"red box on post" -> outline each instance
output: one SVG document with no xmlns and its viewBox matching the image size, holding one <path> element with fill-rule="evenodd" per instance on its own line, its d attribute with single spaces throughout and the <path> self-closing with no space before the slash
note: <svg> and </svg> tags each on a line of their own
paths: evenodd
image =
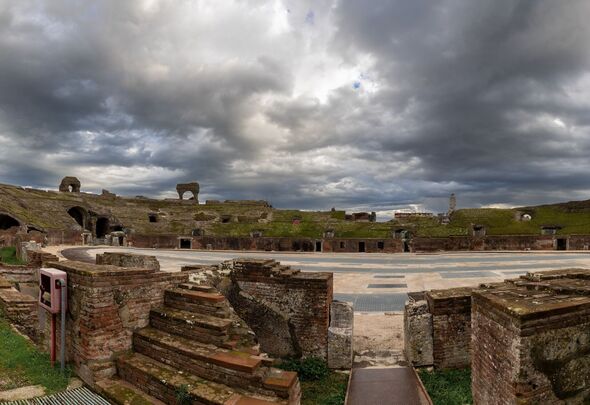
<svg viewBox="0 0 590 405">
<path fill-rule="evenodd" d="M 55 269 L 40 269 L 40 280 L 39 284 L 40 288 L 39 295 L 39 305 L 47 310 L 51 313 L 56 314 L 60 312 L 61 308 L 61 287 L 60 282 L 63 282 L 63 288 L 67 288 L 67 273 L 63 271 Z"/>
</svg>

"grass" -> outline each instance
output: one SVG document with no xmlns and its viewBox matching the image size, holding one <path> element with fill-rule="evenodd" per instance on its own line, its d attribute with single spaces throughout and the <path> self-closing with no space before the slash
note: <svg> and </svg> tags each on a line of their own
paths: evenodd
<svg viewBox="0 0 590 405">
<path fill-rule="evenodd" d="M 25 264 L 23 261 L 19 260 L 16 256 L 16 248 L 14 247 L 2 247 L 4 248 L 0 248 L 0 256 L 1 260 L 0 260 L 2 263 L 19 265 L 21 264 Z"/>
<path fill-rule="evenodd" d="M 14 331 L 10 326 L 7 320 L 0 316 L 0 390 L 5 390 L 30 385 L 41 385 L 46 389 L 47 395 L 64 390 L 68 385 L 71 371 L 67 369 L 64 377 L 60 372 L 58 368 L 51 368 L 49 354 L 41 352 L 28 340 Z"/>
<path fill-rule="evenodd" d="M 301 382 L 302 395 L 301 402 L 302 405 L 343 405 L 345 399 L 348 382 L 348 374 L 334 372 L 330 370 L 324 360 L 316 357 L 312 357 L 301 360 L 297 359 L 285 359 L 279 367 L 286 370 L 292 371 L 296 371 Z"/>
<path fill-rule="evenodd" d="M 436 371 L 420 370 L 419 375 L 427 391 L 435 405 L 459 405 L 472 404 L 471 383 L 471 369 L 464 369 L 462 370 L 446 370 Z"/>
<path fill-rule="evenodd" d="M 343 373 L 330 372 L 327 376 L 319 380 L 313 381 L 304 381 L 301 383 L 302 389 L 302 396 L 301 405 L 343 405 L 345 398 L 348 381 L 348 375 Z"/>
</svg>

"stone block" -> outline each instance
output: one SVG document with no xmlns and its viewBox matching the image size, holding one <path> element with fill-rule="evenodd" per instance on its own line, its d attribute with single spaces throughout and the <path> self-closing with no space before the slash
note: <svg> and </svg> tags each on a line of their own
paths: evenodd
<svg viewBox="0 0 590 405">
<path fill-rule="evenodd" d="M 353 334 L 354 314 L 352 305 L 346 302 L 333 301 L 331 307 L 331 317 L 330 326 L 328 330 L 328 366 L 333 369 L 351 369 L 353 360 Z"/>
</svg>

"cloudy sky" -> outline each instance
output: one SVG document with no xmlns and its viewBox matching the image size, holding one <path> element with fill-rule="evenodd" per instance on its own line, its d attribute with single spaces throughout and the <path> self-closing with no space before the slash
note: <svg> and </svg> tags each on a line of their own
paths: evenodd
<svg viewBox="0 0 590 405">
<path fill-rule="evenodd" d="M 517 205 L 590 198 L 590 0 L 471 0 L 211 1 L 150 0 L 146 1 L 0 0 L 0 182 L 54 189 L 65 174 L 78 176 L 85 191 L 100 192 L 102 187 L 122 195 L 173 196 L 176 182 L 200 181 L 203 199 L 267 199 L 277 207 L 389 211 L 406 208 L 445 211 L 451 191 L 457 194 L 459 207 Z"/>
</svg>

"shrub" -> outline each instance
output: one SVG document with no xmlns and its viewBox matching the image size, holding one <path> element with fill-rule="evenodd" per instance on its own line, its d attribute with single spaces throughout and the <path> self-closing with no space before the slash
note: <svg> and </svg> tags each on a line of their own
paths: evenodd
<svg viewBox="0 0 590 405">
<path fill-rule="evenodd" d="M 329 373 L 329 369 L 326 362 L 322 359 L 318 357 L 310 357 L 303 359 L 286 359 L 281 363 L 280 368 L 290 371 L 294 371 L 298 373 L 299 377 L 302 381 L 311 381 L 320 380 L 326 377 Z"/>
</svg>

